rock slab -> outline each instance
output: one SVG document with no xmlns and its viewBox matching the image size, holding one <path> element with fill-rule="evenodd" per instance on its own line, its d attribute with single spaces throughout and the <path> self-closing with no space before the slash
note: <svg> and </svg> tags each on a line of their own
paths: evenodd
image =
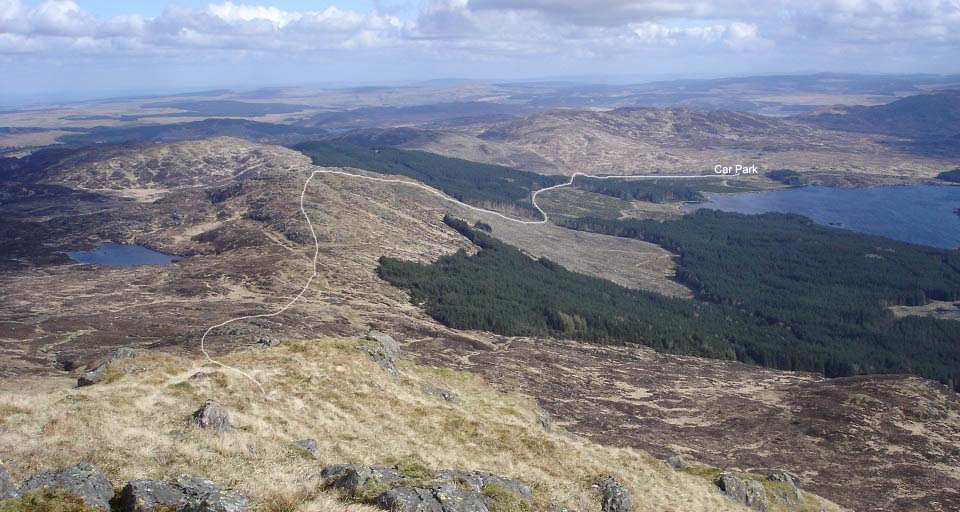
<svg viewBox="0 0 960 512">
<path fill-rule="evenodd" d="M 247 510 L 248 499 L 238 492 L 227 490 L 222 486 L 210 480 L 198 476 L 183 474 L 163 481 L 147 480 L 130 481 L 121 491 L 120 502 L 120 512 L 147 512 L 158 509 L 165 509 L 177 512 L 243 512 Z"/>
<path fill-rule="evenodd" d="M 24 494 L 34 490 L 48 488 L 60 488 L 81 499 L 87 507 L 109 510 L 114 493 L 112 485 L 105 475 L 94 465 L 90 463 L 81 463 L 71 467 L 38 473 L 28 478 L 19 489 L 19 494 Z"/>
</svg>

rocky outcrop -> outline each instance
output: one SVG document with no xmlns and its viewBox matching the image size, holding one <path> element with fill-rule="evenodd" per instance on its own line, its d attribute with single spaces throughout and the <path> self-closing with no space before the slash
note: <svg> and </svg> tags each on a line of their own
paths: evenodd
<svg viewBox="0 0 960 512">
<path fill-rule="evenodd" d="M 92 508 L 109 510 L 111 500 L 114 494 L 113 487 L 105 475 L 95 466 L 89 463 L 82 463 L 63 469 L 42 472 L 29 477 L 20 487 L 19 494 L 24 494 L 37 489 L 64 489 L 72 495 L 82 500 L 85 506 Z"/>
<path fill-rule="evenodd" d="M 365 338 L 358 344 L 357 349 L 366 353 L 380 366 L 392 374 L 397 375 L 397 364 L 401 355 L 400 345 L 390 336 L 377 330 L 371 330 Z"/>
<path fill-rule="evenodd" d="M 293 441 L 295 445 L 306 453 L 309 453 L 313 458 L 317 458 L 319 455 L 319 447 L 318 442 L 314 439 L 304 439 L 302 440 Z"/>
<path fill-rule="evenodd" d="M 762 512 L 768 510 L 767 496 L 766 491 L 761 483 L 755 480 L 747 478 L 742 478 L 730 473 L 721 473 L 716 482 L 717 485 L 726 495 L 735 500 Z"/>
<path fill-rule="evenodd" d="M 109 360 L 102 363 L 92 370 L 85 372 L 78 378 L 77 385 L 79 387 L 89 386 L 101 381 L 106 375 L 110 365 L 121 360 L 138 356 L 138 352 L 131 348 L 123 347 L 118 349 L 115 353 Z"/>
<path fill-rule="evenodd" d="M 430 385 L 423 385 L 422 390 L 427 394 L 439 398 L 454 405 L 459 405 L 460 401 L 459 397 L 455 392 Z"/>
<path fill-rule="evenodd" d="M 357 464 L 339 464 L 326 467 L 321 471 L 321 478 L 326 488 L 341 489 L 351 496 L 356 496 L 364 489 L 377 489 L 388 488 L 404 480 L 404 476 L 396 469 L 380 466 L 373 466 Z"/>
<path fill-rule="evenodd" d="M 688 467 L 689 465 L 685 458 L 680 455 L 672 455 L 666 459 L 666 463 L 675 469 L 682 469 Z"/>
<path fill-rule="evenodd" d="M 385 510 L 400 512 L 488 512 L 504 501 L 518 502 L 530 499 L 533 494 L 529 487 L 517 481 L 487 472 L 452 470 L 422 470 L 412 477 L 395 468 L 354 464 L 342 464 L 324 468 L 321 474 L 324 487 L 338 489 L 357 500 L 371 503 Z"/>
<path fill-rule="evenodd" d="M 169 510 L 177 512 L 245 512 L 248 502 L 247 498 L 238 492 L 227 490 L 221 485 L 207 479 L 191 475 L 184 474 L 163 481 L 143 480 L 131 481 L 122 489 L 119 502 L 121 512 L 149 512 L 153 510 Z"/>
<path fill-rule="evenodd" d="M 17 491 L 8 472 L 2 464 L 0 464 L 0 500 L 14 497 L 17 495 Z"/>
<path fill-rule="evenodd" d="M 484 496 L 475 492 L 461 490 L 453 486 L 448 485 L 429 489 L 409 487 L 403 487 L 386 491 L 377 498 L 376 505 L 382 509 L 397 512 L 486 512 L 490 511 Z"/>
<path fill-rule="evenodd" d="M 121 491 L 120 502 L 121 512 L 147 512 L 163 507 L 178 508 L 186 505 L 185 496 L 180 490 L 164 482 L 148 480 L 135 480 L 126 484 Z"/>
<path fill-rule="evenodd" d="M 231 423 L 229 415 L 226 409 L 218 403 L 213 401 L 208 401 L 204 406 L 195 412 L 192 416 L 192 422 L 199 427 L 205 429 L 212 429 L 219 433 L 232 432 L 234 429 Z"/>
<path fill-rule="evenodd" d="M 624 486 L 618 481 L 612 477 L 605 476 L 600 478 L 595 485 L 601 494 L 601 512 L 633 512 L 633 501 L 631 496 Z"/>
<path fill-rule="evenodd" d="M 776 482 L 780 485 L 771 486 L 770 491 L 779 502 L 790 504 L 796 504 L 803 503 L 804 499 L 802 491 L 798 483 L 798 479 L 786 472 L 781 470 L 775 470 L 770 473 L 767 478 L 772 482 Z"/>
</svg>

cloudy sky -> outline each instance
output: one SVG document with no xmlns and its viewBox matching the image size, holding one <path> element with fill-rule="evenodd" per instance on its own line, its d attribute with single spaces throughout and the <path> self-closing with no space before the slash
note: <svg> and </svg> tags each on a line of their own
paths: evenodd
<svg viewBox="0 0 960 512">
<path fill-rule="evenodd" d="M 512 79 L 557 77 L 644 78 L 713 76 L 816 71 L 960 73 L 960 0 L 289 0 L 253 0 L 261 3 L 142 0 L 0 0 L 0 104 L 217 87 L 384 83 L 445 78 Z"/>
</svg>

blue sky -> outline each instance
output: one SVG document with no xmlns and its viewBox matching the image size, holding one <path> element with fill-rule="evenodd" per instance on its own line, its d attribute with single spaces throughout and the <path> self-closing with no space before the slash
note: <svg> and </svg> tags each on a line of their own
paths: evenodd
<svg viewBox="0 0 960 512">
<path fill-rule="evenodd" d="M 960 54 L 960 2 L 953 0 L 607 0 L 301 0 L 201 1 L 0 0 L 0 64 L 4 77 L 0 105 L 143 92 L 181 91 L 201 88 L 339 84 L 391 83 L 442 78 L 509 79 L 557 77 L 618 77 L 643 78 L 717 76 L 814 71 L 959 73 L 956 56 Z"/>
</svg>

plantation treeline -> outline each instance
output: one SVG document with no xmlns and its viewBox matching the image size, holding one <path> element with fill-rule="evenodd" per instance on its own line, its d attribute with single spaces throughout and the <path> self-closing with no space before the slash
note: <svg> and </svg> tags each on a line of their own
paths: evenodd
<svg viewBox="0 0 960 512">
<path fill-rule="evenodd" d="M 960 252 L 909 244 L 817 225 L 805 217 L 784 214 L 744 215 L 702 209 L 695 214 L 670 222 L 579 219 L 568 222 L 566 227 L 650 241 L 680 255 L 677 279 L 693 289 L 700 300 L 734 308 L 771 326 L 785 326 L 804 346 L 826 350 L 830 357 L 813 365 L 788 360 L 781 349 L 748 354 L 747 360 L 784 369 L 815 370 L 831 375 L 907 372 L 938 379 L 957 388 L 960 382 L 960 322 L 920 317 L 896 318 L 887 308 L 892 305 L 921 305 L 931 300 L 960 301 Z"/>
<path fill-rule="evenodd" d="M 704 183 L 681 182 L 677 180 L 617 179 L 603 179 L 583 177 L 577 177 L 573 187 L 591 192 L 609 196 L 628 201 L 635 200 L 659 203 L 685 201 L 701 201 L 705 199 L 696 186 Z"/>
<path fill-rule="evenodd" d="M 539 215 L 532 207 L 530 200 L 532 191 L 566 181 L 561 177 L 552 177 L 502 166 L 485 164 L 419 151 L 403 150 L 392 148 L 371 148 L 342 142 L 326 141 L 310 141 L 291 146 L 310 157 L 315 165 L 334 167 L 352 167 L 377 173 L 407 176 L 435 188 L 460 201 L 480 206 L 499 208 L 508 207 L 526 210 Z"/>
<path fill-rule="evenodd" d="M 378 275 L 393 284 L 410 291 L 414 303 L 421 304 L 431 316 L 448 326 L 463 329 L 480 329 L 507 335 L 551 336 L 605 343 L 641 343 L 666 352 L 736 360 L 783 369 L 817 371 L 829 376 L 901 372 L 936 378 L 957 388 L 960 375 L 960 323 L 919 317 L 896 318 L 884 308 L 891 303 L 920 303 L 928 298 L 960 298 L 960 264 L 958 254 L 820 227 L 802 217 L 786 215 L 749 216 L 703 211 L 678 221 L 660 223 L 653 221 L 622 222 L 593 219 L 572 220 L 571 227 L 655 241 L 681 254 L 678 278 L 696 290 L 700 301 L 677 299 L 621 287 L 612 282 L 571 272 L 546 259 L 535 260 L 456 219 L 444 219 L 481 248 L 474 256 L 461 252 L 428 265 L 381 257 Z"/>
<path fill-rule="evenodd" d="M 777 169 L 766 173 L 767 177 L 776 181 L 792 186 L 801 186 L 807 184 L 807 180 L 799 173 L 789 169 Z"/>
<path fill-rule="evenodd" d="M 392 284 L 410 291 L 414 303 L 423 304 L 428 314 L 448 326 L 463 329 L 480 329 L 507 335 L 551 336 L 608 343 L 642 343 L 667 352 L 733 359 L 740 343 L 780 345 L 792 338 L 788 330 L 759 324 L 748 316 L 735 314 L 733 309 L 629 289 L 608 281 L 572 272 L 546 259 L 533 260 L 516 249 L 472 228 L 464 221 L 448 217 L 444 220 L 481 248 L 474 256 L 461 251 L 429 265 L 384 257 L 380 259 L 379 276 Z"/>
</svg>

